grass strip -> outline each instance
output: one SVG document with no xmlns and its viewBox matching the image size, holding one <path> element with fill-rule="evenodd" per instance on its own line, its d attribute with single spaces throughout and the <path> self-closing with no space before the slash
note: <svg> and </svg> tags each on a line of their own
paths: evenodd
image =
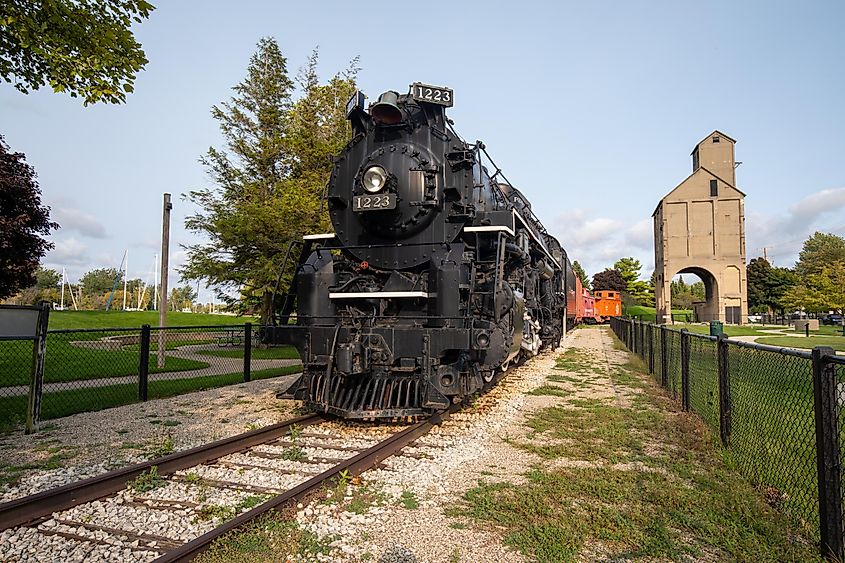
<svg viewBox="0 0 845 563">
<path fill-rule="evenodd" d="M 684 413 L 655 386 L 636 358 L 627 365 L 613 370 L 609 375 L 617 389 L 628 391 L 630 407 L 624 407 L 610 399 L 575 399 L 564 405 L 538 410 L 527 418 L 528 438 L 510 442 L 517 447 L 536 454 L 544 460 L 527 473 L 525 484 L 479 482 L 447 514 L 472 521 L 481 528 L 501 531 L 504 542 L 535 561 L 611 560 L 663 560 L 820 561 L 807 525 L 776 510 L 776 504 L 735 470 L 728 455 L 715 447 L 714 437 L 695 415 Z"/>
<path fill-rule="evenodd" d="M 135 350 L 116 350 L 94 349 L 72 344 L 67 338 L 72 335 L 61 335 L 62 338 L 48 337 L 45 364 L 44 382 L 47 383 L 137 375 L 139 367 L 139 352 Z M 0 341 L 0 387 L 22 385 L 28 385 L 31 377 L 32 355 L 32 343 L 25 341 Z M 164 368 L 160 369 L 155 366 L 155 362 L 150 363 L 150 373 L 193 370 L 208 367 L 209 363 L 167 356 Z M 74 335 L 74 341 L 79 339 Z"/>
</svg>

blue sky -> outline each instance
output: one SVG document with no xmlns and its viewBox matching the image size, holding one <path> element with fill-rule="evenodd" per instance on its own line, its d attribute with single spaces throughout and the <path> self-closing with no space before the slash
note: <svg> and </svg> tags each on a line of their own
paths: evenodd
<svg viewBox="0 0 845 563">
<path fill-rule="evenodd" d="M 467 140 L 481 139 L 511 181 L 531 199 L 536 214 L 591 274 L 611 265 L 617 257 L 632 255 L 643 261 L 645 278 L 654 266 L 650 215 L 658 200 L 691 172 L 690 149 L 715 128 L 737 139 L 737 186 L 746 193 L 748 259 L 761 254 L 765 245 L 776 265 L 792 265 L 804 238 L 817 229 L 845 235 L 845 172 L 840 162 L 845 151 L 845 33 L 845 4 L 838 2 L 454 2 L 450 3 L 240 2 L 181 1 L 160 4 L 149 20 L 135 27 L 149 61 L 124 105 L 83 107 L 79 100 L 44 90 L 26 96 L 0 83 L 0 130 L 13 150 L 24 152 L 37 171 L 44 198 L 63 228 L 51 237 L 57 246 L 44 261 L 52 268 L 66 266 L 72 280 L 93 267 L 116 266 L 128 247 L 130 277 L 149 278 L 159 242 L 162 192 L 174 193 L 172 262 L 177 266 L 185 259 L 177 244 L 194 241 L 182 226 L 191 209 L 178 195 L 209 182 L 197 159 L 208 147 L 222 142 L 209 108 L 229 98 L 261 36 L 275 36 L 294 74 L 314 47 L 319 47 L 321 75 L 326 78 L 360 55 L 359 87 L 372 99 L 386 89 L 404 90 L 414 80 L 453 87 L 457 101 L 449 113 Z"/>
</svg>

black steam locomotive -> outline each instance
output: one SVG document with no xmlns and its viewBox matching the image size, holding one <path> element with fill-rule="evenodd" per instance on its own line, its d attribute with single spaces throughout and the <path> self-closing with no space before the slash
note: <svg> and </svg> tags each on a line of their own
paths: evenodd
<svg viewBox="0 0 845 563">
<path fill-rule="evenodd" d="M 305 235 L 292 284 L 279 309 L 277 326 L 264 333 L 266 342 L 295 344 L 304 364 L 303 374 L 289 392 L 315 410 L 350 418 L 392 418 L 424 415 L 491 388 L 510 366 L 536 354 L 545 347 L 557 347 L 566 329 L 566 273 L 568 262 L 565 252 L 532 213 L 529 201 L 497 170 L 491 175 L 483 162 L 492 163 L 482 143 L 466 144 L 453 130 L 444 110 L 454 103 L 451 89 L 414 83 L 406 95 L 388 90 L 366 111 L 363 93 L 357 92 L 346 107 L 354 136 L 337 159 L 325 198 L 335 233 Z"/>
</svg>

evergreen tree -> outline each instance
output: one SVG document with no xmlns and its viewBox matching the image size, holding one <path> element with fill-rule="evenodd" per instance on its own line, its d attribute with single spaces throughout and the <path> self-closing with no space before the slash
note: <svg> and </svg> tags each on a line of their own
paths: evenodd
<svg viewBox="0 0 845 563">
<path fill-rule="evenodd" d="M 654 290 L 648 282 L 639 279 L 642 266 L 640 262 L 632 257 L 628 257 L 618 260 L 614 265 L 614 269 L 619 272 L 626 285 L 626 292 L 636 301 L 640 304 L 646 306 L 654 306 Z"/>
<path fill-rule="evenodd" d="M 250 59 L 245 80 L 233 88 L 236 94 L 230 100 L 212 108 L 212 116 L 218 121 L 225 140 L 225 149 L 210 148 L 201 160 L 216 186 L 192 191 L 186 197 L 201 209 L 186 219 L 186 229 L 205 237 L 209 242 L 187 246 L 188 258 L 180 273 L 185 280 L 205 279 L 208 285 L 217 289 L 219 298 L 230 304 L 238 304 L 240 310 L 259 308 L 261 323 L 269 323 L 273 310 L 272 293 L 288 244 L 311 232 L 324 232 L 328 225 L 328 215 L 319 198 L 332 170 L 330 157 L 338 153 L 350 138 L 351 130 L 345 117 L 345 104 L 355 89 L 356 60 L 347 72 L 336 75 L 322 86 L 317 77 L 317 52 L 312 54 L 300 77 L 303 95 L 294 101 L 294 83 L 288 75 L 287 62 L 274 39 L 264 38 L 258 42 L 257 52 Z M 231 298 L 226 289 L 240 289 L 240 298 Z"/>
<path fill-rule="evenodd" d="M 580 264 L 577 260 L 572 263 L 572 268 L 575 273 L 580 279 L 583 287 L 590 290 L 590 281 L 586 273 Z"/>
</svg>

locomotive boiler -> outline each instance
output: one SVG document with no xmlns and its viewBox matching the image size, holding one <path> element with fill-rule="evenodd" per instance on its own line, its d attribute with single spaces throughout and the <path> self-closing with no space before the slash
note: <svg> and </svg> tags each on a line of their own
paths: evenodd
<svg viewBox="0 0 845 563">
<path fill-rule="evenodd" d="M 304 235 L 291 288 L 279 303 L 278 322 L 264 333 L 265 342 L 296 345 L 303 362 L 303 374 L 288 392 L 315 410 L 358 419 L 416 417 L 441 409 L 491 388 L 511 365 L 559 344 L 566 328 L 567 275 L 572 270 L 564 250 L 533 214 L 530 203 L 492 163 L 482 142 L 466 143 L 455 132 L 445 112 L 455 98 L 451 89 L 416 83 L 404 94 L 389 90 L 367 109 L 363 93 L 356 92 L 346 107 L 354 136 L 336 160 L 325 197 L 334 232 Z"/>
</svg>

